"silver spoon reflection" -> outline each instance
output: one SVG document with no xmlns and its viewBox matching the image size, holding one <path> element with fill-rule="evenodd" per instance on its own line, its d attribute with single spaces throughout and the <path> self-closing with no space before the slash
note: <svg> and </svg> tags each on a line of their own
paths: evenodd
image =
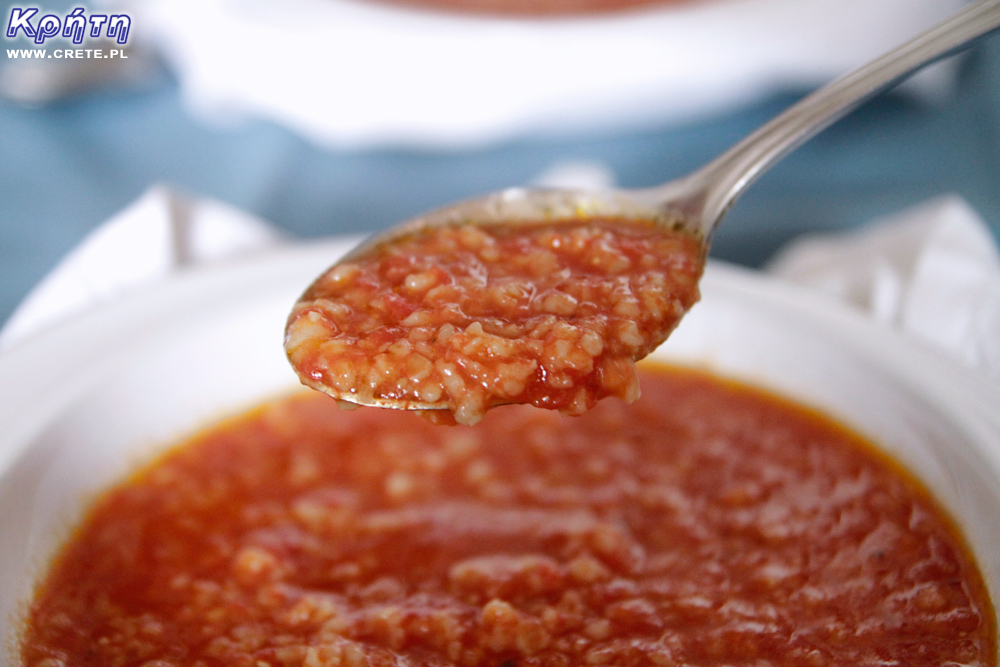
<svg viewBox="0 0 1000 667">
<path fill-rule="evenodd" d="M 715 228 L 742 192 L 785 155 L 871 98 L 929 64 L 965 48 L 1000 27 L 1000 0 L 981 0 L 913 40 L 807 96 L 711 162 L 688 176 L 649 189 L 592 191 L 516 188 L 459 203 L 401 224 L 362 243 L 316 280 L 295 306 L 286 331 L 286 352 L 304 383 L 347 403 L 424 411 L 466 424 L 477 422 L 490 407 L 507 403 L 529 403 L 577 415 L 606 395 L 632 400 L 639 395 L 634 363 L 662 342 L 697 298 L 697 283 Z"/>
</svg>

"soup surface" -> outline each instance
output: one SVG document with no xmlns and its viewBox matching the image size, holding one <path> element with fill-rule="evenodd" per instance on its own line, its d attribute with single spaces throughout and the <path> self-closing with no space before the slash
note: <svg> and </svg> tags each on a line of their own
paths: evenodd
<svg viewBox="0 0 1000 667">
<path fill-rule="evenodd" d="M 502 667 L 604 665 L 629 666 L 996 665 L 996 625 L 980 575 L 956 530 L 921 486 L 862 439 L 821 416 L 760 391 L 693 371 L 647 366 L 641 370 L 645 395 L 633 404 L 605 400 L 580 418 L 516 405 L 493 410 L 477 427 L 441 428 L 405 412 L 363 408 L 342 412 L 330 398 L 311 392 L 270 403 L 200 434 L 102 496 L 55 562 L 32 604 L 21 648 L 22 665 L 33 667 L 311 667 L 401 665 Z"/>
<path fill-rule="evenodd" d="M 431 228 L 332 268 L 307 289 L 290 316 L 285 345 L 290 361 L 305 384 L 350 402 L 429 410 L 467 425 L 477 422 L 493 405 L 524 403 L 580 415 L 603 397 L 616 396 L 630 402 L 640 394 L 634 363 L 662 343 L 699 296 L 698 285 L 704 262 L 702 244 L 689 233 L 666 231 L 651 223 L 608 219 L 582 219 L 523 225 L 471 225 Z"/>
</svg>

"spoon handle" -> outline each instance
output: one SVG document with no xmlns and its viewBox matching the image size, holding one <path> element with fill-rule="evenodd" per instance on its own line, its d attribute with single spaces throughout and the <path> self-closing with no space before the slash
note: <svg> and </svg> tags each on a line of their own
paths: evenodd
<svg viewBox="0 0 1000 667">
<path fill-rule="evenodd" d="M 793 105 L 686 179 L 686 189 L 694 194 L 689 200 L 696 218 L 703 222 L 702 234 L 708 239 L 722 217 L 743 191 L 775 163 L 797 147 L 877 94 L 891 87 L 927 65 L 962 50 L 1000 28 L 1000 0 L 982 0 L 968 6 L 953 17 L 859 69 L 828 84 Z"/>
</svg>

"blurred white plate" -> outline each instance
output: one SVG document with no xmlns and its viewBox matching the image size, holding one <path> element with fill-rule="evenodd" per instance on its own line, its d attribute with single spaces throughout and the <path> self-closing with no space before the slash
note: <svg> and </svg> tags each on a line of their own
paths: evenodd
<svg viewBox="0 0 1000 667">
<path fill-rule="evenodd" d="M 575 18 L 520 19 L 451 14 L 353 0 L 123 0 L 133 17 L 136 38 L 155 43 L 178 73 L 186 101 L 201 115 L 227 119 L 245 115 L 274 119 L 327 146 L 374 145 L 462 146 L 533 133 L 561 133 L 603 128 L 632 128 L 687 119 L 743 103 L 780 87 L 812 87 L 856 67 L 953 13 L 964 0 L 688 0 L 659 8 Z M 946 73 L 923 74 L 923 92 L 941 91 Z"/>
<path fill-rule="evenodd" d="M 337 239 L 327 243 L 280 249 L 257 257 L 187 273 L 56 326 L 0 355 L 0 619 L 4 619 L 3 646 L 16 646 L 18 616 L 32 592 L 32 586 L 89 501 L 104 488 L 170 444 L 214 420 L 299 386 L 284 357 L 281 344 L 284 321 L 294 299 L 311 279 L 352 245 Z M 1000 437 L 1000 388 L 932 352 L 896 335 L 851 310 L 745 270 L 712 263 L 703 281 L 704 297 L 656 356 L 712 369 L 771 388 L 822 409 L 871 437 L 905 464 L 934 491 L 965 532 L 983 570 L 994 601 L 1000 600 Z"/>
</svg>

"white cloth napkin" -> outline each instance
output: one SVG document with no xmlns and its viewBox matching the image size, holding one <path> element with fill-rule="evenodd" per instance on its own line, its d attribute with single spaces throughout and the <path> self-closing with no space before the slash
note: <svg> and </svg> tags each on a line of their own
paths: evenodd
<svg viewBox="0 0 1000 667">
<path fill-rule="evenodd" d="M 800 238 L 778 255 L 766 269 L 776 277 L 813 288 L 827 296 L 853 304 L 884 324 L 936 346 L 964 364 L 1000 380 L 1000 254 L 987 227 L 963 199 L 953 196 L 931 201 L 855 231 Z M 215 262 L 244 253 L 262 251 L 283 240 L 283 236 L 265 222 L 218 202 L 188 198 L 163 187 L 154 187 L 131 206 L 96 229 L 33 290 L 0 331 L 0 353 L 30 334 L 89 308 L 200 263 Z M 558 163 L 538 176 L 540 180 L 566 186 L 614 182 L 611 174 L 592 163 Z"/>
<path fill-rule="evenodd" d="M 1000 380 L 1000 253 L 991 232 L 975 211 L 959 196 L 944 196 L 876 221 L 860 229 L 844 233 L 809 235 L 793 242 L 770 261 L 766 270 L 780 278 L 816 289 L 864 310 L 877 320 L 946 351 L 961 362 Z"/>
<path fill-rule="evenodd" d="M 525 134 L 636 127 L 688 119 L 730 108 L 782 88 L 818 85 L 863 64 L 955 12 L 965 0 L 686 0 L 643 11 L 567 19 L 516 20 L 417 10 L 366 0 L 118 0 L 132 14 L 138 37 L 156 45 L 177 73 L 187 105 L 202 117 L 228 121 L 244 116 L 272 119 L 325 146 L 379 145 L 466 146 Z M 923 73 L 911 89 L 932 96 L 946 93 L 950 63 Z"/>
</svg>

